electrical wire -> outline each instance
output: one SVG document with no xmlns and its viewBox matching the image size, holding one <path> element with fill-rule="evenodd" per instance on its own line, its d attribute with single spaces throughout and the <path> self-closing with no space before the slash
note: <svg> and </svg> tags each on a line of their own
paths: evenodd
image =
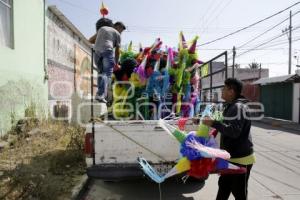
<svg viewBox="0 0 300 200">
<path fill-rule="evenodd" d="M 299 4 L 300 4 L 300 1 L 296 2 L 298 3 L 295 3 L 292 5 L 282 10 L 281 10 L 278 12 L 267 17 L 256 22 L 245 27 L 228 34 L 223 36 L 207 42 L 197 45 L 197 47 L 203 46 L 206 45 L 219 41 L 235 34 L 245 30 L 256 25 L 265 21 L 286 11 L 287 10 Z"/>
<path fill-rule="evenodd" d="M 209 24 L 210 24 L 216 20 L 222 13 L 222 11 L 224 11 L 227 6 L 233 1 L 231 0 L 230 0 L 225 4 L 223 4 L 225 5 L 221 8 L 219 13 L 211 20 L 206 23 Z M 201 36 L 208 27 L 205 28 L 204 27 L 200 34 Z"/>
<path fill-rule="evenodd" d="M 94 14 L 95 10 L 91 10 L 83 7 L 79 5 L 75 4 L 72 2 L 72 3 L 66 0 L 59 0 L 59 2 L 63 3 L 72 7 L 85 11 L 85 12 L 90 14 L 91 15 L 95 16 L 96 15 L 92 14 L 93 12 Z"/>
<path fill-rule="evenodd" d="M 241 53 L 242 54 L 237 55 L 236 58 L 237 58 L 256 49 L 258 49 L 258 48 L 267 44 L 274 40 L 279 38 L 285 35 L 287 33 L 283 33 L 279 35 L 274 37 L 271 39 L 263 43 L 258 45 L 253 48 Z M 294 28 L 291 30 L 296 30 L 300 28 L 300 26 L 298 26 Z"/>
<path fill-rule="evenodd" d="M 287 33 L 282 33 L 282 34 L 272 37 L 274 38 L 269 39 L 266 41 L 265 41 L 262 43 L 254 47 L 247 50 L 248 51 L 243 52 L 235 57 L 236 58 L 237 58 L 245 54 L 253 51 L 257 51 L 263 48 L 258 48 L 265 45 L 285 35 Z M 298 26 L 292 29 L 293 31 L 299 29 L 300 27 L 300 26 Z M 232 56 L 228 58 L 228 62 L 229 61 L 233 59 L 233 56 Z M 266 48 L 277 46 L 275 45 L 271 46 L 263 47 Z M 296 39 L 292 41 L 298 41 L 299 38 Z M 232 53 L 232 50 L 231 51 Z"/>
<path fill-rule="evenodd" d="M 218 5 L 217 3 L 217 6 L 212 10 L 212 14 L 206 15 L 209 16 L 213 16 L 222 4 L 224 1 L 220 1 Z M 200 35 L 206 30 L 205 26 L 207 25 L 210 20 L 208 17 L 207 20 L 202 23 L 202 28 L 200 29 L 202 29 L 200 33 Z"/>
<path fill-rule="evenodd" d="M 214 6 L 215 1 L 210 1 L 210 4 L 208 5 L 208 9 L 205 9 L 205 12 L 203 13 L 202 14 L 197 21 L 196 24 L 193 29 L 194 31 L 197 27 L 197 24 L 201 22 L 202 20 L 202 25 L 204 24 L 205 18 L 206 16 L 210 16 L 208 14 Z"/>
<path fill-rule="evenodd" d="M 272 45 L 265 47 L 266 48 L 274 47 L 275 46 L 279 46 L 284 44 L 288 44 L 287 43 L 285 40 L 284 42 L 276 43 Z M 292 42 L 296 42 L 300 40 L 300 36 L 299 38 L 293 39 Z"/>
<path fill-rule="evenodd" d="M 237 49 L 239 49 L 254 41 L 255 40 L 264 35 L 275 28 L 282 24 L 286 21 L 289 20 L 289 17 L 287 18 L 275 25 L 268 29 L 262 33 L 256 36 L 252 39 L 248 41 L 236 48 Z M 300 11 L 298 11 L 291 16 L 294 16 L 300 13 Z"/>
</svg>

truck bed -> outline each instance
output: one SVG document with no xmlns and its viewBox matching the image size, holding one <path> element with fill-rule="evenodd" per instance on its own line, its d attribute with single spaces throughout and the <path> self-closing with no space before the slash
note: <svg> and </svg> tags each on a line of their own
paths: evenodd
<svg viewBox="0 0 300 200">
<path fill-rule="evenodd" d="M 134 172 L 135 170 L 137 175 L 141 175 L 141 171 L 138 165 L 137 160 L 138 157 L 143 157 L 153 165 L 158 171 L 165 172 L 171 168 L 176 162 L 179 157 L 179 150 L 180 146 L 178 141 L 157 125 L 159 121 L 155 120 L 150 120 L 148 121 L 105 121 L 106 126 L 102 123 L 95 123 L 95 165 L 90 166 L 88 170 L 88 175 L 95 177 L 102 178 L 107 176 L 107 172 L 111 172 L 111 176 L 116 176 L 120 177 L 123 172 L 129 176 L 134 176 Z M 188 125 L 186 129 L 195 130 L 196 126 L 192 125 Z M 87 127 L 87 132 L 91 132 L 91 125 Z M 175 126 L 176 126 L 175 121 L 168 121 Z"/>
</svg>

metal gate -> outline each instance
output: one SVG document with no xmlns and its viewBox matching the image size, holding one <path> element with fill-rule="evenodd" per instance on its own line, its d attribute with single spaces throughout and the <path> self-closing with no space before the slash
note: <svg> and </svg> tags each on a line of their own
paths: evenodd
<svg viewBox="0 0 300 200">
<path fill-rule="evenodd" d="M 200 99 L 202 103 L 219 103 L 221 102 L 218 97 L 217 101 L 214 97 L 213 90 L 221 88 L 225 87 L 224 86 L 224 81 L 227 79 L 228 75 L 228 55 L 227 50 L 208 61 L 204 63 L 200 66 L 200 88 L 201 86 L 200 93 Z M 224 61 L 220 62 L 216 62 L 219 58 L 224 58 Z M 206 93 L 209 92 L 209 99 L 206 98 Z M 222 77 L 221 79 L 219 78 Z"/>
</svg>

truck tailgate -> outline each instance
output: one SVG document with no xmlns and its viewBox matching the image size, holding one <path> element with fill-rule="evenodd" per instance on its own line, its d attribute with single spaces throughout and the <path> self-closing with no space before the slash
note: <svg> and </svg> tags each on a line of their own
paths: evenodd
<svg viewBox="0 0 300 200">
<path fill-rule="evenodd" d="M 106 121 L 107 126 L 101 123 L 96 123 L 95 128 L 95 164 L 122 163 L 136 163 L 138 157 L 143 157 L 152 163 L 173 162 L 179 157 L 179 144 L 175 139 L 157 125 L 157 120 L 151 121 Z M 113 130 L 110 126 L 114 128 Z"/>
</svg>

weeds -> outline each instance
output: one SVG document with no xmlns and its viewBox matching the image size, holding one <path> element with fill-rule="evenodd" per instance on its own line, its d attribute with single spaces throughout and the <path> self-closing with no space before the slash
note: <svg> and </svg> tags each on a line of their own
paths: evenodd
<svg viewBox="0 0 300 200">
<path fill-rule="evenodd" d="M 14 138 L 11 142 L 11 146 L 5 149 L 1 152 L 0 165 L 0 169 L 3 173 L 0 177 L 0 199 L 43 199 L 47 200 L 56 199 L 68 199 L 72 188 L 74 186 L 79 175 L 85 174 L 85 157 L 83 152 L 84 140 L 84 129 L 78 126 L 61 122 L 45 121 L 36 121 L 35 118 L 28 118 L 22 122 L 17 123 L 10 132 L 7 140 Z M 28 111 L 28 115 L 34 114 Z"/>
</svg>

